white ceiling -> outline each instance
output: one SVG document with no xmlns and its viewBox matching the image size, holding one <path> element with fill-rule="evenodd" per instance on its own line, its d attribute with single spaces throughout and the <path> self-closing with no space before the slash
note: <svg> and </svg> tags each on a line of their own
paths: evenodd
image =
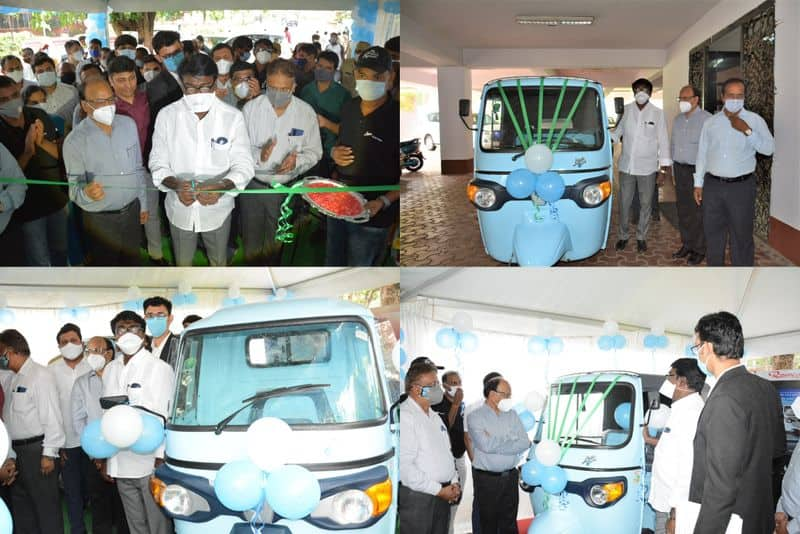
<svg viewBox="0 0 800 534">
<path fill-rule="evenodd" d="M 30 9 L 40 9 L 62 11 L 81 11 L 98 12 L 105 11 L 108 5 L 115 11 L 132 12 L 155 11 L 168 7 L 172 10 L 194 10 L 219 9 L 221 5 L 217 0 L 171 0 L 167 5 L 161 0 L 72 0 L 68 2 L 62 0 L 4 0 L 3 5 L 19 7 Z M 270 0 L 268 7 L 275 10 L 285 9 L 290 10 L 349 10 L 354 8 L 354 0 L 305 0 L 299 3 L 294 0 Z M 236 0 L 232 3 L 226 2 L 224 6 L 227 9 L 265 9 L 268 4 L 259 0 Z"/>
<path fill-rule="evenodd" d="M 583 48 L 664 49 L 720 0 L 504 0 L 500 2 L 488 2 L 480 0 L 402 0 L 401 25 L 421 25 L 420 30 L 458 48 Z M 565 26 L 553 28 L 543 26 L 521 25 L 515 22 L 516 15 L 561 16 L 595 16 L 595 22 L 590 26 Z"/>
</svg>

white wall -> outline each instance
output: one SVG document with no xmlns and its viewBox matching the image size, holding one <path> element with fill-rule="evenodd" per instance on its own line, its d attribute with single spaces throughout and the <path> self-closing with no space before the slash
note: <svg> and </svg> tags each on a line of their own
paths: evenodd
<svg viewBox="0 0 800 534">
<path fill-rule="evenodd" d="M 798 73 L 800 58 L 798 54 L 798 28 L 800 24 L 800 2 L 796 0 L 776 0 L 776 22 L 775 84 L 778 89 L 775 99 L 774 125 L 776 144 L 772 175 L 771 215 L 800 230 L 800 183 L 797 178 L 800 167 L 800 153 L 797 149 L 800 142 L 797 125 L 800 121 L 799 91 L 800 77 Z M 688 83 L 689 57 L 690 50 L 761 4 L 764 0 L 723 0 L 677 38 L 667 50 L 665 63 L 663 68 L 664 110 L 670 124 L 679 111 L 675 99 L 681 87 Z"/>
</svg>

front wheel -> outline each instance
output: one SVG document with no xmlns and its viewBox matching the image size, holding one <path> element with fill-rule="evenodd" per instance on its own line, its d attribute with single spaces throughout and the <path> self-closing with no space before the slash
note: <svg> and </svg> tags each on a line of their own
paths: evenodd
<svg viewBox="0 0 800 534">
<path fill-rule="evenodd" d="M 423 159 L 416 155 L 412 155 L 408 157 L 405 163 L 405 168 L 412 172 L 416 172 L 420 170 L 423 165 Z"/>
</svg>

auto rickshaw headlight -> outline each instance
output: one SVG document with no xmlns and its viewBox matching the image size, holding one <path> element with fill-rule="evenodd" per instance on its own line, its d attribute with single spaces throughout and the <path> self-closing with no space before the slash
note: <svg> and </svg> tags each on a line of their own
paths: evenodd
<svg viewBox="0 0 800 534">
<path fill-rule="evenodd" d="M 186 516 L 190 515 L 194 512 L 194 508 L 192 504 L 192 499 L 189 491 L 181 486 L 174 484 L 166 485 L 161 497 L 161 503 L 162 507 L 172 514 L 177 515 Z"/>
<path fill-rule="evenodd" d="M 611 184 L 608 180 L 600 183 L 590 184 L 584 188 L 581 195 L 583 203 L 590 207 L 597 206 L 607 199 L 611 192 Z"/>
<path fill-rule="evenodd" d="M 598 484 L 591 487 L 589 496 L 593 504 L 597 506 L 604 506 L 615 502 L 618 500 L 624 495 L 625 487 L 623 482 L 613 482 L 615 483 Z"/>
<path fill-rule="evenodd" d="M 468 197 L 471 202 L 477 206 L 484 209 L 489 209 L 496 203 L 497 199 L 496 193 L 492 189 L 478 186 L 473 184 L 469 184 L 467 190 Z"/>
<path fill-rule="evenodd" d="M 352 489 L 341 492 L 334 496 L 331 505 L 331 518 L 338 523 L 344 525 L 358 524 L 366 522 L 372 517 L 374 508 L 373 501 L 364 491 Z"/>
</svg>

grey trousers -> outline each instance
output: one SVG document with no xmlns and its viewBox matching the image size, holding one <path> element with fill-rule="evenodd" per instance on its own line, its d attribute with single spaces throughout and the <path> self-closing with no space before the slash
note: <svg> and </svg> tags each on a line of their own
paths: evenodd
<svg viewBox="0 0 800 534">
<path fill-rule="evenodd" d="M 11 487 L 12 513 L 15 534 L 63 534 L 64 522 L 58 486 L 58 471 L 54 470 L 47 476 L 42 475 L 40 464 L 43 450 L 41 442 L 25 445 L 15 445 L 14 449 L 17 455 L 16 463 L 19 474 L 17 479 Z"/>
<path fill-rule="evenodd" d="M 144 225 L 144 229 L 147 242 L 148 253 L 150 257 L 157 260 L 163 258 L 159 198 L 159 191 L 155 189 L 151 181 L 147 194 L 147 199 L 149 216 L 148 220 Z"/>
<path fill-rule="evenodd" d="M 656 183 L 656 172 L 649 175 L 632 175 L 620 171 L 619 176 L 621 201 L 618 237 L 622 241 L 630 238 L 629 222 L 634 194 L 638 186 L 638 195 L 640 206 L 640 214 L 636 231 L 636 240 L 645 240 L 650 225 L 651 217 L 653 193 Z"/>
<path fill-rule="evenodd" d="M 666 522 L 669 517 L 669 513 L 656 511 L 656 517 L 655 534 L 666 534 Z"/>
<path fill-rule="evenodd" d="M 151 495 L 149 488 L 150 476 L 130 479 L 117 478 L 116 483 L 125 513 L 129 529 L 131 534 L 170 534 L 174 531 L 170 520 L 166 517 Z"/>
<path fill-rule="evenodd" d="M 702 209 L 694 200 L 694 183 L 693 176 L 695 169 L 695 165 L 687 165 L 675 162 L 673 166 L 676 186 L 676 205 L 678 217 L 678 224 L 683 246 L 697 253 L 705 254 L 705 239 L 703 227 Z"/>
<path fill-rule="evenodd" d="M 287 195 L 279 194 L 244 194 L 239 197 L 241 212 L 242 232 L 245 260 L 248 265 L 255 265 L 262 264 L 281 247 L 274 241 L 277 223 L 280 216 L 280 208 Z M 248 186 L 248 190 L 269 188 L 253 178 Z"/>
<path fill-rule="evenodd" d="M 221 226 L 217 229 L 205 232 L 196 232 L 183 230 L 170 223 L 170 230 L 172 238 L 176 264 L 178 266 L 192 266 L 192 261 L 197 248 L 198 236 L 202 238 L 209 261 L 212 266 L 227 266 L 227 247 L 231 221 L 230 213 Z"/>
</svg>

